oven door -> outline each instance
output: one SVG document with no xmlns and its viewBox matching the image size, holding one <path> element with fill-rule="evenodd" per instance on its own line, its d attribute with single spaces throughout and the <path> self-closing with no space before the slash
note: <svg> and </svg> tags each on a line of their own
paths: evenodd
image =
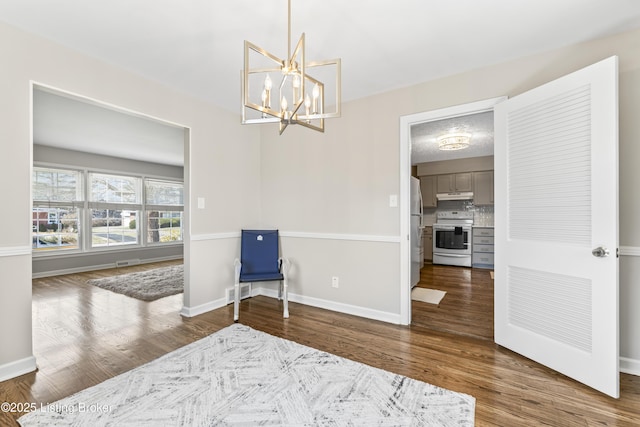
<svg viewBox="0 0 640 427">
<path fill-rule="evenodd" d="M 466 255 L 470 255 L 472 251 L 471 236 L 471 227 L 467 225 L 458 226 L 452 225 L 443 225 L 433 224 L 433 253 Z"/>
</svg>

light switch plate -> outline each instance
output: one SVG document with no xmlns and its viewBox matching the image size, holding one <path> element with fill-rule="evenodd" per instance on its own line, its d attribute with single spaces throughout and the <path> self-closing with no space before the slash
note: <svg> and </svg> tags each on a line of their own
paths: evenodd
<svg viewBox="0 0 640 427">
<path fill-rule="evenodd" d="M 389 196 L 389 207 L 397 207 L 398 205 L 398 196 L 394 194 Z"/>
<path fill-rule="evenodd" d="M 197 200 L 197 205 L 198 209 L 204 209 L 205 207 L 205 198 L 201 197 L 198 197 Z"/>
</svg>

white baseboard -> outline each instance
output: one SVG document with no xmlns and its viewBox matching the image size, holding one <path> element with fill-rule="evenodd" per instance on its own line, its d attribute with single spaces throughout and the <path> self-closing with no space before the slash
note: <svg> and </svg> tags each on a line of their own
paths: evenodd
<svg viewBox="0 0 640 427">
<path fill-rule="evenodd" d="M 31 274 L 33 279 L 78 273 L 123 267 L 117 265 L 118 262 L 104 264 L 87 266 L 64 269 L 35 273 Z M 138 264 L 133 263 L 129 265 L 137 265 L 174 260 L 184 258 L 181 254 L 180 256 L 176 256 L 158 257 L 139 260 Z"/>
<path fill-rule="evenodd" d="M 348 304 L 340 303 L 332 301 L 289 293 L 289 301 L 329 310 L 394 324 L 400 324 L 400 315 Z M 194 307 L 183 307 L 181 311 L 181 315 L 187 317 L 192 317 L 229 305 L 225 297 L 217 300 Z M 278 298 L 278 290 L 273 288 L 252 286 L 251 296 L 256 296 L 260 295 L 274 298 Z"/>
<path fill-rule="evenodd" d="M 183 306 L 180 313 L 184 317 L 194 317 L 201 314 L 220 308 L 225 307 L 227 304 L 226 298 L 221 298 L 198 306 L 192 307 Z"/>
<path fill-rule="evenodd" d="M 338 312 L 380 321 L 396 324 L 400 324 L 401 322 L 400 314 L 386 312 L 358 306 L 327 300 L 311 297 L 303 296 L 295 294 L 289 294 L 289 301 Z"/>
<path fill-rule="evenodd" d="M 633 375 L 640 376 L 640 360 L 621 357 L 620 360 L 620 372 Z"/>
<path fill-rule="evenodd" d="M 400 324 L 400 315 L 348 304 L 341 303 L 317 298 L 304 296 L 296 294 L 288 293 L 289 301 L 320 308 L 375 320 L 396 324 Z M 260 295 L 275 298 L 279 297 L 277 289 L 262 287 L 254 288 L 251 296 Z"/>
<path fill-rule="evenodd" d="M 0 365 L 0 382 L 31 372 L 35 371 L 37 368 L 35 356 L 31 356 L 26 358 L 9 363 L 8 364 Z"/>
</svg>

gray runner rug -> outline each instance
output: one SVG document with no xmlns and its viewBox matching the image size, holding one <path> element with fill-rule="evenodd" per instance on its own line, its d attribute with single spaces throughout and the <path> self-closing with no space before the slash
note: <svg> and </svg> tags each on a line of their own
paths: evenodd
<svg viewBox="0 0 640 427">
<path fill-rule="evenodd" d="M 261 332 L 240 324 L 234 324 L 218 332 L 163 356 L 156 360 L 54 403 L 49 404 L 17 419 L 22 426 L 165 426 L 261 425 L 312 426 L 472 426 L 474 422 L 475 400 L 472 396 L 451 391 L 349 360 Z"/>
<path fill-rule="evenodd" d="M 184 288 L 184 273 L 183 264 L 173 266 L 163 267 L 145 271 L 123 274 L 121 275 L 89 280 L 85 283 L 92 285 L 131 297 L 146 301 L 151 301 L 168 296 L 183 292 Z"/>
</svg>

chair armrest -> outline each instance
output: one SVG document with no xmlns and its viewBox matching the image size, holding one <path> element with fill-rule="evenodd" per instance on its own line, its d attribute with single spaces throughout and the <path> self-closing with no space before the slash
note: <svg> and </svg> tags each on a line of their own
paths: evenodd
<svg viewBox="0 0 640 427">
<path fill-rule="evenodd" d="M 234 273 L 235 283 L 239 283 L 239 281 L 241 270 L 242 265 L 239 259 L 237 257 L 234 261 Z"/>
<path fill-rule="evenodd" d="M 291 264 L 288 258 L 279 258 L 279 262 L 282 275 L 283 273 L 284 278 L 287 278 L 288 274 Z"/>
</svg>

